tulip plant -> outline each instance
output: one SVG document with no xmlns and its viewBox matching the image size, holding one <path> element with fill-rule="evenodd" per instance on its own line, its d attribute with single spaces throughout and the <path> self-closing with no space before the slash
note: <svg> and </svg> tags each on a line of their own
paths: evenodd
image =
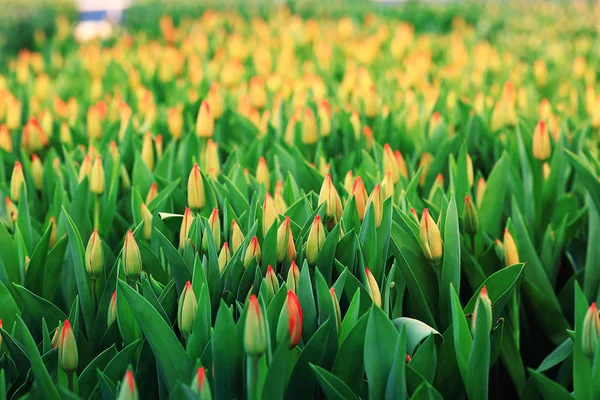
<svg viewBox="0 0 600 400">
<path fill-rule="evenodd" d="M 290 7 L 207 8 L 201 5 L 134 5 L 124 27 L 108 40 L 79 43 L 64 15 L 47 34 L 36 33 L 34 45 L 0 61 L 0 269 L 0 398 L 81 399 L 473 399 L 499 398 L 600 399 L 600 320 L 596 303 L 600 298 L 600 164 L 599 5 L 530 3 L 451 8 L 407 5 L 389 13 L 376 7 L 311 13 L 298 1 Z"/>
</svg>

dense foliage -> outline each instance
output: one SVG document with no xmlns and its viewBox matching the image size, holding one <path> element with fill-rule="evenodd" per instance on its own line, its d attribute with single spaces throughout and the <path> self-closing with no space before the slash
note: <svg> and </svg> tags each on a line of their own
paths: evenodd
<svg viewBox="0 0 600 400">
<path fill-rule="evenodd" d="M 0 211 L 0 398 L 174 398 L 231 399 L 327 398 L 344 399 L 501 398 L 600 399 L 600 321 L 596 304 L 600 282 L 600 168 L 597 143 L 600 126 L 600 86 L 598 82 L 600 7 L 543 4 L 477 8 L 459 6 L 363 10 L 312 9 L 294 1 L 292 8 L 214 9 L 138 4 L 111 40 L 76 43 L 69 18 L 57 17 L 48 33 L 34 32 L 30 50 L 22 49 L 0 69 Z"/>
</svg>

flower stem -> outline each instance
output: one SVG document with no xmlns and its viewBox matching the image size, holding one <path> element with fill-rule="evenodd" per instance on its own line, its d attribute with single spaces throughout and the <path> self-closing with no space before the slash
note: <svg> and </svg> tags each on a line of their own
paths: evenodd
<svg viewBox="0 0 600 400">
<path fill-rule="evenodd" d="M 248 356 L 247 359 L 247 396 L 248 400 L 258 400 L 260 396 L 259 392 L 258 377 L 259 362 L 259 358 L 255 357 Z"/>
</svg>

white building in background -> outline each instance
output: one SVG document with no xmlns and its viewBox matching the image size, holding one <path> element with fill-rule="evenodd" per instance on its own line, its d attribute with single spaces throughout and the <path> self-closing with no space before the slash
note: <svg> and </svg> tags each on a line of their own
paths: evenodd
<svg viewBox="0 0 600 400">
<path fill-rule="evenodd" d="M 77 0 L 77 5 L 79 13 L 79 22 L 75 28 L 75 36 L 78 41 L 87 41 L 97 37 L 106 38 L 112 36 L 114 24 L 118 22 L 121 18 L 124 10 L 129 6 L 131 0 Z"/>
</svg>

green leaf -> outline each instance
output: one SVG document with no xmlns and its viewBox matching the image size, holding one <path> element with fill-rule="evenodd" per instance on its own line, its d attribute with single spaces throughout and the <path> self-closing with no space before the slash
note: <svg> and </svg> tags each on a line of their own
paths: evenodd
<svg viewBox="0 0 600 400">
<path fill-rule="evenodd" d="M 466 318 L 455 290 L 452 287 L 451 292 L 452 318 L 452 328 L 457 362 L 463 382 L 467 381 L 468 374 L 467 369 L 471 351 L 473 345 L 473 341 Z"/>
<path fill-rule="evenodd" d="M 370 311 L 361 316 L 351 328 L 342 344 L 340 346 L 332 370 L 335 375 L 341 379 L 352 389 L 355 394 L 360 395 L 364 372 L 364 352 L 359 351 L 365 347 L 365 337 Z M 354 296 L 355 300 L 358 299 L 357 295 Z"/>
<path fill-rule="evenodd" d="M 487 232 L 492 237 L 499 237 L 501 228 L 500 224 L 504 207 L 504 202 L 506 190 L 506 177 L 508 173 L 509 160 L 508 156 L 505 152 L 496 163 L 489 175 L 486 184 L 486 188 L 479 212 L 480 225 L 483 231 Z"/>
<path fill-rule="evenodd" d="M 238 384 L 242 379 L 241 369 L 242 357 L 240 347 L 240 343 L 233 318 L 232 313 L 225 303 L 221 301 L 217 315 L 212 340 L 212 344 L 214 368 L 214 397 L 226 399 L 235 398 L 240 398 L 239 389 L 243 386 Z"/>
<path fill-rule="evenodd" d="M 189 267 L 185 263 L 179 252 L 175 249 L 169 240 L 155 227 L 154 229 L 156 237 L 160 243 L 172 272 L 173 277 L 175 281 L 178 293 L 181 293 L 187 281 L 191 281 L 192 275 Z"/>
<path fill-rule="evenodd" d="M 17 318 L 21 313 L 18 306 L 15 301 L 10 292 L 4 284 L 0 280 L 0 304 L 2 305 L 0 308 L 0 320 L 2 320 L 5 327 L 12 327 L 15 322 Z"/>
<path fill-rule="evenodd" d="M 317 377 L 320 385 L 328 399 L 346 400 L 359 399 L 344 382 L 334 375 L 321 367 L 311 364 L 309 364 Z"/>
<path fill-rule="evenodd" d="M 532 369 L 528 369 L 530 373 L 532 378 L 538 389 L 545 399 L 560 400 L 572 400 L 573 398 L 567 390 L 562 386 L 555 382 L 554 382 L 539 372 Z"/>
<path fill-rule="evenodd" d="M 406 332 L 402 327 L 400 330 L 394 354 L 394 359 L 392 369 L 389 374 L 387 384 L 385 396 L 386 400 L 404 400 L 408 396 L 406 384 L 405 368 L 406 362 Z"/>
<path fill-rule="evenodd" d="M 475 326 L 473 344 L 470 355 L 467 368 L 467 377 L 465 384 L 468 398 L 473 399 L 488 399 L 488 391 L 489 371 L 491 351 L 490 327 L 492 323 L 491 318 L 491 313 L 486 312 L 483 306 L 480 306 L 481 310 L 477 314 L 477 318 L 475 321 Z"/>
<path fill-rule="evenodd" d="M 63 321 L 67 319 L 67 316 L 58 308 L 50 302 L 34 294 L 22 286 L 13 283 L 13 285 L 24 304 L 24 306 L 29 314 L 40 320 L 43 318 L 53 327 L 58 325 L 59 321 Z"/>
<path fill-rule="evenodd" d="M 568 338 L 545 358 L 536 370 L 541 373 L 546 371 L 561 363 L 573 353 L 574 344 L 572 339 Z"/>
<path fill-rule="evenodd" d="M 298 284 L 298 298 L 301 306 L 303 317 L 302 321 L 303 323 L 302 335 L 305 341 L 309 340 L 317 329 L 317 314 L 314 296 L 313 293 L 313 287 L 311 282 L 310 271 L 307 263 L 303 263 Z"/>
<path fill-rule="evenodd" d="M 412 355 L 414 350 L 420 342 L 432 335 L 436 336 L 440 342 L 443 340 L 442 335 L 436 330 L 424 323 L 418 320 L 406 317 L 400 317 L 391 321 L 399 331 L 405 330 L 407 338 L 406 339 L 406 354 Z"/>
<path fill-rule="evenodd" d="M 439 309 L 441 324 L 441 328 L 444 329 L 448 327 L 452 318 L 451 312 L 450 291 L 451 284 L 460 294 L 461 263 L 459 222 L 458 213 L 455 197 L 451 196 L 449 204 L 445 214 L 443 253 L 443 260 L 441 276 L 439 304 Z"/>
<path fill-rule="evenodd" d="M 118 285 L 130 307 L 136 320 L 151 346 L 169 388 L 174 388 L 178 380 L 186 382 L 189 382 L 192 376 L 192 365 L 184 350 L 170 326 L 166 324 L 159 314 L 151 305 L 151 304 L 123 281 L 119 281 Z"/>
<path fill-rule="evenodd" d="M 369 384 L 369 397 L 373 399 L 379 399 L 384 397 L 386 391 L 387 381 L 394 362 L 396 345 L 398 333 L 390 320 L 379 307 L 373 306 L 371 310 L 366 330 L 364 350 L 365 368 L 366 373 Z"/>
</svg>

